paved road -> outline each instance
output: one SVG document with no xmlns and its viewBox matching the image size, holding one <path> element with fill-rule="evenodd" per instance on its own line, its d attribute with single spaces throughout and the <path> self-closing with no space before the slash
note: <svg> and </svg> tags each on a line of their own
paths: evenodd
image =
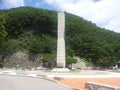
<svg viewBox="0 0 120 90">
<path fill-rule="evenodd" d="M 44 79 L 33 78 L 29 77 L 24 77 L 14 76 L 0 75 L 0 90 L 73 90 L 73 89 L 66 87 L 63 86 L 54 82 Z"/>
</svg>

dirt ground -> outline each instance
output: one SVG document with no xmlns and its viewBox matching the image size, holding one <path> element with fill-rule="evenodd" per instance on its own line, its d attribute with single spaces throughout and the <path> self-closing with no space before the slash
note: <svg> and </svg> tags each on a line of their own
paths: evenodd
<svg viewBox="0 0 120 90">
<path fill-rule="evenodd" d="M 120 78 L 64 78 L 63 80 L 59 81 L 59 82 L 63 84 L 71 87 L 80 89 L 84 90 L 88 90 L 86 89 L 85 88 L 85 82 L 94 82 L 104 84 L 115 86 L 116 86 L 120 87 Z"/>
</svg>

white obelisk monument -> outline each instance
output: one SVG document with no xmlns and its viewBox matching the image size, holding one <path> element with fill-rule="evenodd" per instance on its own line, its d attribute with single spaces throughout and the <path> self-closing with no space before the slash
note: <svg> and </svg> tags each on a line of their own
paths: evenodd
<svg viewBox="0 0 120 90">
<path fill-rule="evenodd" d="M 58 15 L 58 33 L 57 46 L 57 67 L 60 68 L 65 68 L 66 61 L 65 54 L 65 38 L 64 40 L 65 34 L 65 16 L 64 12 L 59 12 Z"/>
</svg>

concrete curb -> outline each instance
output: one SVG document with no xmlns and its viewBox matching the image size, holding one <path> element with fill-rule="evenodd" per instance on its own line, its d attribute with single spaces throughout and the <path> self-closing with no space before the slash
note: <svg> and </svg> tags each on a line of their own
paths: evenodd
<svg viewBox="0 0 120 90">
<path fill-rule="evenodd" d="M 81 89 L 73 87 L 71 87 L 68 85 L 62 84 L 62 83 L 58 81 L 53 79 L 45 78 L 46 79 L 53 82 L 57 83 L 65 87 L 66 87 L 76 90 L 81 90 Z"/>
</svg>

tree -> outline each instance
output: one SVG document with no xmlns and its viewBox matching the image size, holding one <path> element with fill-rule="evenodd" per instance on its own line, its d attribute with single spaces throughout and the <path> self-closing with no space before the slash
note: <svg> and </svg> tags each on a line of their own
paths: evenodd
<svg viewBox="0 0 120 90">
<path fill-rule="evenodd" d="M 47 53 L 49 54 L 45 54 L 43 57 L 42 62 L 45 67 L 49 68 L 53 68 L 55 65 L 55 53 Z"/>
<path fill-rule="evenodd" d="M 42 34 L 41 37 L 39 37 L 34 40 L 33 41 L 31 45 L 30 52 L 39 53 L 51 53 L 55 51 L 56 51 L 56 40 L 50 36 L 45 34 Z"/>
<path fill-rule="evenodd" d="M 6 39 L 7 33 L 5 29 L 5 16 L 1 11 L 0 13 L 0 67 L 2 67 L 3 59 L 3 50 L 4 52 L 3 47 L 4 45 L 3 44 L 5 37 Z"/>
<path fill-rule="evenodd" d="M 67 56 L 66 61 L 68 67 L 70 68 L 72 68 L 72 64 L 77 62 L 77 59 L 76 58 L 71 56 Z M 70 67 L 69 66 L 70 64 Z"/>
<path fill-rule="evenodd" d="M 0 13 L 0 45 L 2 43 L 7 35 L 7 34 L 5 26 L 5 16 L 1 11 Z"/>
</svg>

